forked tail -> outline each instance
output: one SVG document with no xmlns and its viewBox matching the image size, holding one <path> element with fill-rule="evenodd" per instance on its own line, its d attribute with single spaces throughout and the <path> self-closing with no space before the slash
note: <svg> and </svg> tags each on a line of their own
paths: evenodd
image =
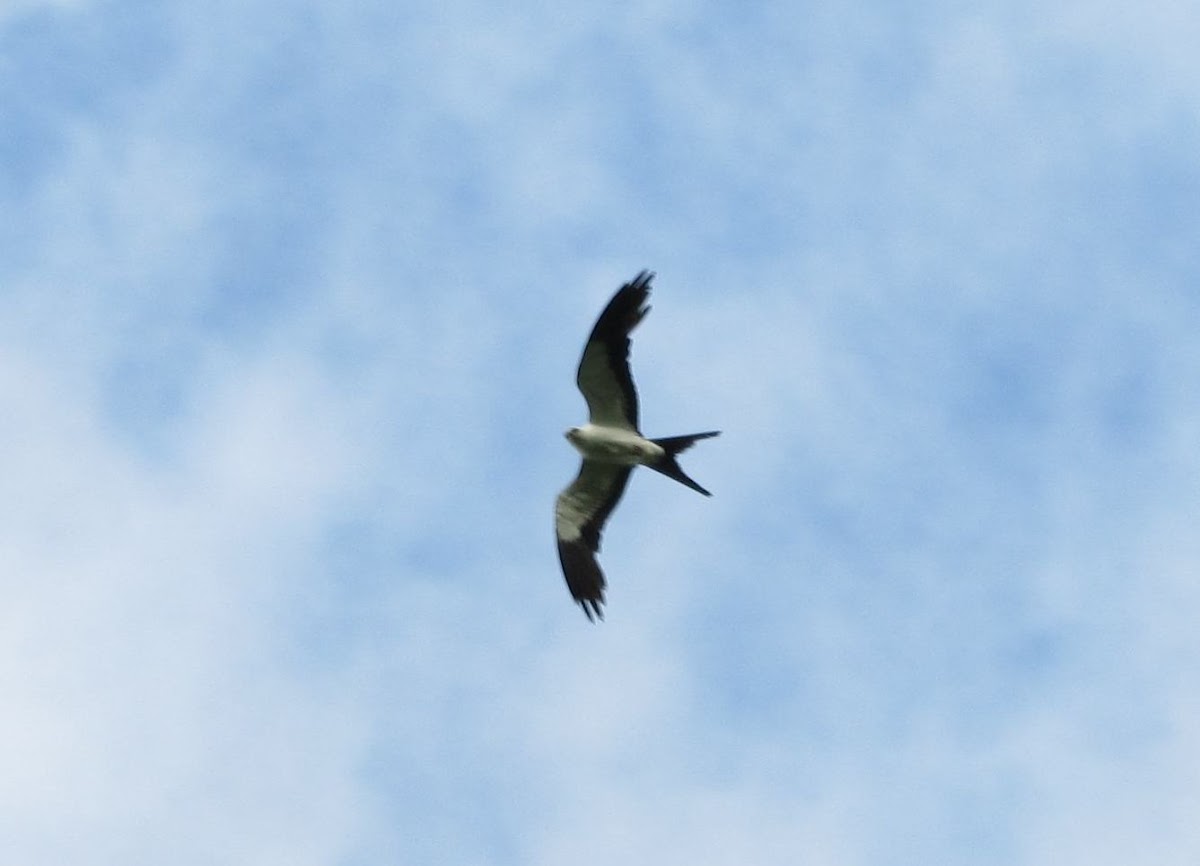
<svg viewBox="0 0 1200 866">
<path fill-rule="evenodd" d="M 677 462 L 676 455 L 688 449 L 697 441 L 717 436 L 721 431 L 711 431 L 702 433 L 654 439 L 650 440 L 665 450 L 664 456 L 656 463 L 646 465 L 666 476 L 673 479 L 706 496 L 711 496 L 710 492 L 686 475 Z"/>
</svg>

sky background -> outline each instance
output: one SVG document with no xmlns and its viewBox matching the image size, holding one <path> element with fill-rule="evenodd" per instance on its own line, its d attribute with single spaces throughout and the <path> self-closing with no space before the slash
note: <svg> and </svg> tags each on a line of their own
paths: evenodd
<svg viewBox="0 0 1200 866">
<path fill-rule="evenodd" d="M 2 0 L 0 37 L 0 851 L 21 866 L 248 864 L 739 864 L 849 866 L 1200 863 L 1200 53 L 1200 12 L 1178 2 L 699 2 L 591 3 Z M 566 593 L 552 541 L 552 501 L 578 467 L 561 431 L 586 417 L 573 375 L 585 335 L 612 291 L 644 267 L 659 275 L 632 353 L 647 435 L 723 429 L 682 461 L 713 499 L 640 471 L 606 530 L 607 621 L 591 626 Z"/>
</svg>

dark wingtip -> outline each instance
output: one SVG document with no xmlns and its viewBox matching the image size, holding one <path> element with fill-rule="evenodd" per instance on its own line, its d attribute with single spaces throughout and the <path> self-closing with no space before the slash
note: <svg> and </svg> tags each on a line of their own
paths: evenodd
<svg viewBox="0 0 1200 866">
<path fill-rule="evenodd" d="M 582 539 L 576 542 L 565 542 L 560 539 L 557 546 L 560 560 L 569 590 L 573 599 L 579 604 L 590 621 L 595 622 L 596 618 L 603 620 L 603 606 L 606 581 L 593 553 Z"/>
<path fill-rule="evenodd" d="M 603 309 L 594 326 L 588 341 L 599 340 L 609 343 L 620 357 L 628 357 L 628 336 L 644 318 L 651 308 L 645 303 L 651 288 L 649 284 L 654 274 L 648 271 L 642 271 L 635 279 L 622 285 Z"/>
<path fill-rule="evenodd" d="M 638 273 L 634 279 L 629 285 L 637 287 L 648 287 L 649 283 L 653 280 L 656 275 L 654 272 L 647 269 L 643 269 Z"/>
</svg>

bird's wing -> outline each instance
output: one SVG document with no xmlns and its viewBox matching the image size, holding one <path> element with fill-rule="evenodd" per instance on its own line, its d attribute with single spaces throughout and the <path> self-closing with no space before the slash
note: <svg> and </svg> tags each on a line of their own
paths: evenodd
<svg viewBox="0 0 1200 866">
<path fill-rule="evenodd" d="M 630 342 L 629 335 L 650 309 L 645 305 L 653 274 L 643 270 L 633 281 L 622 286 L 601 313 L 586 343 L 578 369 L 576 381 L 588 404 L 590 422 L 597 425 L 615 427 L 636 432 L 638 428 L 638 400 L 628 363 Z"/>
<path fill-rule="evenodd" d="M 557 497 L 555 512 L 557 543 L 560 561 L 570 592 L 590 619 L 602 615 L 606 582 L 595 555 L 599 549 L 602 529 L 609 515 L 622 496 L 633 467 L 584 460 L 577 478 Z"/>
</svg>

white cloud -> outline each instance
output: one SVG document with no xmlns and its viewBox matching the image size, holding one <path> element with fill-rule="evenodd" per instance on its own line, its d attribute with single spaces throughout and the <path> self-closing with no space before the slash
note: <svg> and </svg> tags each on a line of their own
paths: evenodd
<svg viewBox="0 0 1200 866">
<path fill-rule="evenodd" d="M 319 400 L 289 407 L 285 395 L 306 388 L 295 376 L 256 393 L 270 398 L 244 403 L 256 390 L 228 380 L 238 412 L 206 411 L 200 425 L 213 425 L 173 468 L 145 464 L 115 440 L 91 411 L 95 400 L 11 353 L 5 365 L 4 400 L 11 410 L 4 460 L 8 491 L 2 546 L 5 552 L 5 767 L 6 851 L 28 863 L 122 859 L 145 863 L 166 856 L 198 862 L 225 854 L 269 852 L 300 862 L 324 862 L 343 851 L 355 819 L 348 801 L 363 738 L 329 683 L 305 682 L 283 663 L 291 625 L 275 613 L 298 588 L 289 582 L 305 556 L 306 527 L 339 483 L 330 473 L 344 463 L 339 443 L 308 416 Z"/>
</svg>

